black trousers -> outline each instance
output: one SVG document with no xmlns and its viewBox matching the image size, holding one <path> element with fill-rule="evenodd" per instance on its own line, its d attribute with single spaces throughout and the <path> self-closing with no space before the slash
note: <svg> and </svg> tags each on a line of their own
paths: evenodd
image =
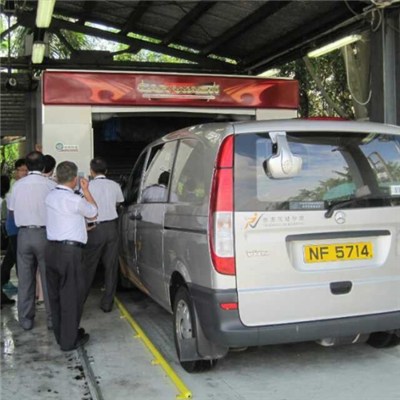
<svg viewBox="0 0 400 400">
<path fill-rule="evenodd" d="M 112 221 L 103 223 L 96 225 L 94 229 L 88 231 L 88 241 L 84 250 L 85 277 L 86 283 L 86 297 L 88 296 L 96 271 L 98 265 L 101 259 L 104 268 L 104 273 L 105 289 L 104 294 L 101 300 L 101 307 L 107 309 L 111 308 L 113 304 L 117 284 L 118 272 L 118 223 L 116 219 Z"/>
<path fill-rule="evenodd" d="M 63 244 L 49 242 L 46 251 L 46 270 L 48 290 L 54 333 L 57 341 L 63 350 L 69 350 L 75 348 L 78 338 L 78 330 L 83 310 L 83 306 L 85 294 L 85 289 L 83 263 L 83 255 L 82 248 Z"/>
</svg>

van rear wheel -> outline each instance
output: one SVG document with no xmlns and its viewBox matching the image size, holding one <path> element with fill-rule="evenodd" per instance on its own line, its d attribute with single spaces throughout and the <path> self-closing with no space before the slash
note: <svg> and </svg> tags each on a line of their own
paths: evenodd
<svg viewBox="0 0 400 400">
<path fill-rule="evenodd" d="M 196 332 L 195 325 L 195 321 L 192 302 L 187 288 L 182 286 L 177 291 L 174 302 L 174 337 L 178 358 L 182 367 L 189 373 L 207 371 L 211 369 L 217 364 L 217 359 L 205 360 L 181 361 L 180 352 L 180 343 L 185 340 L 196 338 L 195 333 Z"/>
<path fill-rule="evenodd" d="M 368 337 L 367 343 L 371 346 L 375 348 L 385 348 L 394 347 L 400 344 L 400 337 L 395 334 L 396 333 L 386 332 L 377 332 L 370 334 L 369 339 Z"/>
</svg>

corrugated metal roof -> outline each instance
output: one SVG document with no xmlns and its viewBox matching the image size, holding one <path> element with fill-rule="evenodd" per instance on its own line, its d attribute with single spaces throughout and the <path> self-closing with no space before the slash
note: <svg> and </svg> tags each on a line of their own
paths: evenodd
<svg viewBox="0 0 400 400">
<path fill-rule="evenodd" d="M 86 68 L 154 70 L 248 74 L 252 75 L 302 56 L 309 50 L 348 33 L 370 28 L 370 13 L 377 6 L 369 0 L 359 1 L 270 1 L 95 1 L 57 0 L 51 25 L 47 30 L 60 37 L 67 29 L 130 45 L 130 52 L 136 53 L 142 49 L 178 57 L 191 63 L 114 62 L 106 57 L 79 57 L 79 49 L 75 49 L 75 56 L 64 60 L 47 59 L 39 68 Z M 38 35 L 44 34 L 35 28 L 35 17 L 37 1 L 27 0 L 15 0 L 15 14 L 20 25 L 30 28 Z M 13 60 L 15 66 L 26 67 L 29 57 Z M 153 38 L 151 42 L 130 37 L 130 32 Z M 384 10 L 390 12 L 400 6 L 400 2 L 395 2 Z M 106 32 L 101 26 L 115 28 L 114 32 Z"/>
</svg>

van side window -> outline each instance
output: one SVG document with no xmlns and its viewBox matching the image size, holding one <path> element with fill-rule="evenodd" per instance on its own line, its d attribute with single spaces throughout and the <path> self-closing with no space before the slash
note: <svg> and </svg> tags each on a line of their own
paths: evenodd
<svg viewBox="0 0 400 400">
<path fill-rule="evenodd" d="M 175 141 L 153 147 L 150 151 L 150 155 L 147 164 L 144 179 L 142 195 L 141 201 L 144 203 L 153 203 L 166 202 L 168 199 L 168 195 L 171 171 L 176 149 L 177 142 Z"/>
<path fill-rule="evenodd" d="M 136 163 L 132 171 L 125 190 L 124 196 L 126 204 L 132 204 L 137 202 L 140 186 L 141 179 L 143 168 L 145 161 L 147 152 L 143 152 L 140 156 Z"/>
<path fill-rule="evenodd" d="M 205 193 L 204 166 L 204 148 L 202 143 L 197 140 L 187 139 L 180 141 L 177 157 L 175 163 L 171 187 L 171 193 L 175 194 L 176 201 L 182 202 L 186 202 L 194 204 L 200 204 L 204 201 Z"/>
</svg>

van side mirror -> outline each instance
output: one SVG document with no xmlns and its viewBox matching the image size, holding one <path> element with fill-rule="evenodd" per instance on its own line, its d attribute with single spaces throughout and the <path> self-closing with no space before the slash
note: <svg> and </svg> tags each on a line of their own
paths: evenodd
<svg viewBox="0 0 400 400">
<path fill-rule="evenodd" d="M 285 179 L 297 176 L 301 170 L 302 165 L 302 161 L 301 157 L 294 155 L 291 151 L 286 136 L 286 132 L 268 132 L 273 143 L 274 154 L 266 160 L 264 161 L 263 166 L 266 174 L 273 179 Z"/>
</svg>

